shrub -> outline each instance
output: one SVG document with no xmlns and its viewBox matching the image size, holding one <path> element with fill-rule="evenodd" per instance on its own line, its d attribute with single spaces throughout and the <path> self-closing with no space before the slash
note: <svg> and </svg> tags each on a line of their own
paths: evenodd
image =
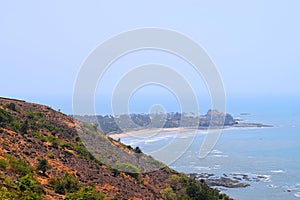
<svg viewBox="0 0 300 200">
<path fill-rule="evenodd" d="M 2 186 L 0 186 L 0 199 L 3 200 L 8 200 L 15 199 L 15 197 L 14 193 L 10 192 L 6 187 Z"/>
<path fill-rule="evenodd" d="M 10 124 L 13 130 L 15 131 L 19 131 L 21 127 L 21 126 L 18 122 L 14 121 L 13 120 Z"/>
<path fill-rule="evenodd" d="M 27 133 L 29 127 L 28 124 L 28 120 L 27 120 L 21 125 L 20 130 L 22 133 Z"/>
<path fill-rule="evenodd" d="M 24 159 L 20 158 L 21 159 L 16 159 L 12 157 L 10 157 L 9 162 L 10 166 L 12 170 L 13 171 L 18 174 L 22 176 L 24 176 L 28 174 L 31 174 L 32 169 L 30 167 Z"/>
<path fill-rule="evenodd" d="M 43 187 L 36 182 L 31 175 L 28 175 L 24 176 L 19 179 L 18 192 L 17 191 L 18 198 L 15 199 L 28 200 L 38 200 L 42 199 L 41 196 L 42 193 L 45 193 Z"/>
<path fill-rule="evenodd" d="M 3 159 L 0 159 L 0 169 L 5 170 L 8 165 L 7 161 Z"/>
<path fill-rule="evenodd" d="M 63 194 L 63 195 L 67 193 L 68 192 L 75 192 L 79 190 L 80 189 L 80 185 L 78 179 L 72 175 L 67 172 L 64 176 L 65 177 L 59 178 L 55 178 L 50 180 L 50 184 L 54 187 L 55 192 L 59 194 Z"/>
<path fill-rule="evenodd" d="M 78 179 L 72 175 L 68 173 L 66 173 L 63 179 L 64 184 L 65 182 L 65 187 L 68 192 L 74 192 L 78 190 L 79 190 L 80 187 Z"/>
<path fill-rule="evenodd" d="M 41 139 L 45 137 L 43 135 L 36 132 L 31 132 L 31 134 L 34 138 Z"/>
<path fill-rule="evenodd" d="M 141 149 L 138 147 L 137 146 L 134 150 L 135 153 L 142 153 Z"/>
<path fill-rule="evenodd" d="M 23 200 L 42 200 L 44 199 L 40 196 L 41 195 L 35 192 L 30 191 L 26 191 L 22 193 L 21 193 L 19 197 L 18 198 L 18 199 Z"/>
<path fill-rule="evenodd" d="M 42 158 L 41 160 L 40 158 L 38 164 L 36 168 L 37 170 L 42 172 L 43 175 L 45 175 L 46 171 L 49 169 L 51 169 L 51 167 L 46 159 Z"/>
<path fill-rule="evenodd" d="M 174 174 L 168 179 L 168 180 L 172 189 L 175 191 L 179 190 L 181 187 L 181 179 L 178 175 Z"/>
<path fill-rule="evenodd" d="M 10 113 L 6 111 L 5 110 L 0 108 L 0 127 L 5 127 L 6 124 L 11 122 L 13 119 Z"/>
<path fill-rule="evenodd" d="M 191 183 L 187 186 L 186 191 L 187 194 L 190 198 L 194 199 L 198 199 L 198 196 L 199 198 L 201 194 L 200 187 L 194 183 Z"/>
<path fill-rule="evenodd" d="M 51 159 L 53 159 L 55 157 L 53 153 L 52 152 L 48 152 L 50 153 L 47 153 L 47 156 Z"/>
<path fill-rule="evenodd" d="M 47 140 L 45 141 L 51 142 L 53 147 L 56 148 L 58 148 L 59 144 L 60 146 L 60 141 L 53 136 L 48 136 L 44 138 Z"/>
<path fill-rule="evenodd" d="M 176 198 L 176 194 L 173 192 L 172 188 L 168 188 L 170 187 L 166 188 L 160 191 L 160 193 L 164 199 L 168 200 L 172 200 Z"/>
<path fill-rule="evenodd" d="M 55 148 L 58 148 L 59 144 L 58 140 L 54 140 L 50 142 L 53 144 L 51 145 Z"/>
<path fill-rule="evenodd" d="M 33 119 L 34 117 L 34 112 L 30 110 L 26 111 L 26 112 L 25 116 L 30 119 Z"/>
<path fill-rule="evenodd" d="M 92 187 L 86 187 L 82 189 L 81 190 L 74 193 L 73 193 L 66 195 L 65 200 L 104 200 L 105 198 L 105 196 L 100 192 L 99 192 Z"/>
<path fill-rule="evenodd" d="M 25 176 L 21 178 L 20 177 L 20 182 L 19 187 L 20 191 L 24 192 L 26 190 L 34 190 L 36 185 L 36 181 L 32 179 L 33 178 L 29 175 L 27 175 Z"/>
<path fill-rule="evenodd" d="M 6 107 L 11 110 L 13 111 L 17 111 L 14 103 L 11 103 L 6 106 Z"/>
<path fill-rule="evenodd" d="M 41 119 L 44 118 L 44 114 L 40 112 L 35 112 L 31 110 L 30 110 L 26 111 L 26 112 L 25 116 L 30 119 L 35 119 L 33 120 L 37 121 Z"/>
<path fill-rule="evenodd" d="M 66 192 L 66 190 L 63 183 L 59 180 L 55 180 L 54 187 L 54 189 L 56 193 L 64 195 Z"/>
</svg>

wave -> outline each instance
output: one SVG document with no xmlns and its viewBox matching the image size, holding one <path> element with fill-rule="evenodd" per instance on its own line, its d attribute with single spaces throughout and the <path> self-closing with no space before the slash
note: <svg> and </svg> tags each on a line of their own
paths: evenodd
<svg viewBox="0 0 300 200">
<path fill-rule="evenodd" d="M 213 154 L 223 154 L 223 152 L 219 150 L 215 149 L 210 152 Z"/>
<path fill-rule="evenodd" d="M 227 157 L 229 156 L 225 154 L 221 151 L 216 149 L 214 150 L 213 150 L 210 152 L 210 156 L 213 157 Z"/>
<path fill-rule="evenodd" d="M 296 192 L 295 194 L 294 192 L 294 195 L 296 198 L 300 198 L 300 192 Z"/>
<path fill-rule="evenodd" d="M 217 155 L 212 155 L 212 157 L 224 157 L 224 158 L 229 156 L 227 155 L 223 155 L 215 154 Z"/>
<path fill-rule="evenodd" d="M 267 184 L 267 187 L 272 188 L 277 188 L 279 187 L 273 184 L 269 184 L 268 186 Z"/>
<path fill-rule="evenodd" d="M 203 170 L 209 171 L 213 169 L 210 167 L 201 166 L 198 166 L 194 167 L 195 169 L 203 171 L 205 171 Z"/>
<path fill-rule="evenodd" d="M 272 170 L 269 172 L 274 173 L 286 173 L 286 171 L 284 170 Z"/>
<path fill-rule="evenodd" d="M 221 165 L 216 165 L 212 168 L 215 170 L 217 170 L 221 169 Z"/>
</svg>

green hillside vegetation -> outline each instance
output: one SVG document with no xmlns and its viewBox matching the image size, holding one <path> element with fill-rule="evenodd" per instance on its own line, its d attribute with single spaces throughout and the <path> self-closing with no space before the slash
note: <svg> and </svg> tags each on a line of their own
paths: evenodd
<svg viewBox="0 0 300 200">
<path fill-rule="evenodd" d="M 83 199 L 87 200 L 102 199 L 203 199 L 211 200 L 230 198 L 215 189 L 209 188 L 205 183 L 196 181 L 165 166 L 151 157 L 143 154 L 141 149 L 127 146 L 104 135 L 93 125 L 81 122 L 45 106 L 29 103 L 23 101 L 0 98 L 0 199 L 36 200 L 41 199 Z M 87 150 L 86 145 L 92 145 L 94 149 Z M 81 137 L 85 137 L 85 141 L 81 141 Z"/>
</svg>

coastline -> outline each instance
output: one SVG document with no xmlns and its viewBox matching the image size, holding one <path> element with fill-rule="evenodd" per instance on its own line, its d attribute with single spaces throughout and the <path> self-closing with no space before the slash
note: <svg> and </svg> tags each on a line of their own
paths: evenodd
<svg viewBox="0 0 300 200">
<path fill-rule="evenodd" d="M 114 139 L 122 138 L 131 136 L 140 137 L 147 137 L 152 136 L 156 134 L 162 134 L 174 132 L 188 132 L 202 130 L 200 129 L 185 127 L 178 127 L 176 128 L 152 128 L 133 130 L 129 130 L 122 133 L 116 134 L 108 134 L 108 136 Z"/>
<path fill-rule="evenodd" d="M 174 132 L 183 132 L 200 131 L 204 131 L 208 130 L 208 127 L 200 127 L 196 128 L 190 127 L 177 127 L 175 128 L 155 128 L 137 129 L 133 129 L 125 131 L 122 133 L 118 133 L 108 134 L 108 136 L 114 139 L 122 138 L 127 137 L 133 136 L 136 137 L 147 137 L 152 136 L 158 134 L 164 134 Z M 220 127 L 222 126 L 209 127 L 212 129 L 219 129 L 238 128 L 261 128 L 274 127 L 271 125 L 267 125 L 259 123 L 240 123 L 230 126 L 226 126 Z"/>
</svg>

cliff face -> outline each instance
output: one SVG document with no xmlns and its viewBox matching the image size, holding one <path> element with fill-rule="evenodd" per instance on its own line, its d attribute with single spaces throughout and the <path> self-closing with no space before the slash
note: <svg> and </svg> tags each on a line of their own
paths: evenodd
<svg viewBox="0 0 300 200">
<path fill-rule="evenodd" d="M 206 184 L 196 182 L 172 170 L 140 152 L 140 149 L 133 149 L 105 136 L 92 126 L 76 120 L 62 113 L 55 111 L 49 107 L 12 99 L 0 98 L 0 199 L 76 199 L 80 197 L 84 199 L 107 199 L 175 199 L 179 197 L 184 197 L 188 199 L 202 199 L 203 195 L 207 199 L 228 198 L 224 195 L 219 195 L 218 191 L 210 189 Z M 117 157 L 112 152 L 99 148 L 95 149 L 96 153 L 92 154 L 85 148 L 81 139 L 78 135 L 78 131 L 85 135 L 90 136 L 96 141 L 102 141 L 97 145 L 116 147 L 122 154 L 122 162 L 116 162 Z M 146 173 L 138 173 L 153 168 L 159 169 Z M 117 166 L 110 165 L 113 160 Z M 127 169 L 126 173 L 121 171 Z"/>
</svg>

